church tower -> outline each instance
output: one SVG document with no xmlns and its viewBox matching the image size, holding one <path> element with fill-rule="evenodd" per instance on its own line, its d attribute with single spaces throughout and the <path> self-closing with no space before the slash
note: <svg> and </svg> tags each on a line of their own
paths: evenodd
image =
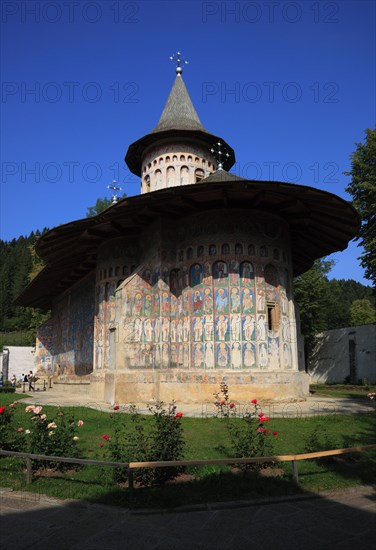
<svg viewBox="0 0 376 550">
<path fill-rule="evenodd" d="M 175 81 L 157 126 L 147 135 L 130 145 L 125 160 L 131 171 L 141 177 L 141 190 L 142 194 L 166 188 L 197 183 L 216 171 L 218 167 L 218 162 L 212 149 L 215 144 L 220 143 L 227 154 L 222 164 L 225 170 L 229 170 L 235 162 L 234 150 L 221 139 L 207 131 L 203 126 L 193 105 L 183 80 L 180 54 L 178 52 L 176 60 L 177 64 Z"/>
</svg>

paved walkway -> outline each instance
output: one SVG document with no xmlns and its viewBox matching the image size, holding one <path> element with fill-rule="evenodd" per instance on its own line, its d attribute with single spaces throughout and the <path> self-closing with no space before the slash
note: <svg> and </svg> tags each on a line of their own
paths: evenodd
<svg viewBox="0 0 376 550">
<path fill-rule="evenodd" d="M 365 399 L 345 398 L 335 398 L 311 395 L 305 401 L 277 402 L 260 402 L 263 412 L 272 418 L 277 417 L 295 418 L 305 416 L 314 416 L 326 414 L 364 414 L 373 410 L 374 406 L 372 402 Z M 95 401 L 88 396 L 66 392 L 57 387 L 45 391 L 39 391 L 34 393 L 29 397 L 25 398 L 24 402 L 28 404 L 34 404 L 62 406 L 90 407 L 102 411 L 113 411 L 113 406 L 101 401 Z M 186 416 L 197 417 L 214 416 L 216 411 L 213 403 L 208 402 L 200 404 L 191 404 L 177 403 L 178 409 Z M 237 405 L 237 411 L 240 413 L 246 410 L 247 404 L 241 403 Z M 140 411 L 148 412 L 146 403 L 138 403 L 137 405 Z"/>
<path fill-rule="evenodd" d="M 336 550 L 369 550 L 374 546 L 376 538 L 376 487 L 363 486 L 343 491 L 338 491 L 316 495 L 304 495 L 298 498 L 272 499 L 261 502 L 237 503 L 200 506 L 193 507 L 189 510 L 176 510 L 172 512 L 139 512 L 80 501 L 60 501 L 36 494 L 12 492 L 6 489 L 0 491 L 0 535 L 2 548 L 9 550 L 171 550 Z"/>
</svg>

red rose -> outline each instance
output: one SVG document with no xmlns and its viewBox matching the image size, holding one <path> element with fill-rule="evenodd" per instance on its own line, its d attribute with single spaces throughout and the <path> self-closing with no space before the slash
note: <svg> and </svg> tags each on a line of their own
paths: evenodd
<svg viewBox="0 0 376 550">
<path fill-rule="evenodd" d="M 175 416 L 175 418 L 181 418 L 183 417 L 183 413 L 181 412 L 177 412 Z"/>
<path fill-rule="evenodd" d="M 104 440 L 108 441 L 112 438 L 108 435 L 106 434 L 103 434 L 102 437 L 102 439 L 106 439 Z"/>
<path fill-rule="evenodd" d="M 265 433 L 270 433 L 270 430 L 269 429 L 265 429 Z"/>
<path fill-rule="evenodd" d="M 257 399 L 254 399 L 250 401 L 252 402 L 250 403 L 257 404 Z"/>
<path fill-rule="evenodd" d="M 235 406 L 235 403 L 231 402 L 229 405 L 229 406 L 232 410 Z"/>
<path fill-rule="evenodd" d="M 112 408 L 115 410 L 119 410 L 119 406 L 117 405 L 116 405 Z"/>
<path fill-rule="evenodd" d="M 104 443 L 100 443 L 99 446 L 102 448 L 104 445 Z"/>
<path fill-rule="evenodd" d="M 278 433 L 277 431 L 273 431 L 273 435 L 275 436 L 279 434 Z"/>
<path fill-rule="evenodd" d="M 221 400 L 220 403 L 220 405 L 225 405 L 225 400 Z"/>
<path fill-rule="evenodd" d="M 264 432 L 264 428 L 260 427 L 257 429 L 257 432 L 262 433 Z"/>
<path fill-rule="evenodd" d="M 3 414 L 5 411 L 6 407 L 4 406 L 2 407 L 0 407 L 0 414 Z"/>
</svg>

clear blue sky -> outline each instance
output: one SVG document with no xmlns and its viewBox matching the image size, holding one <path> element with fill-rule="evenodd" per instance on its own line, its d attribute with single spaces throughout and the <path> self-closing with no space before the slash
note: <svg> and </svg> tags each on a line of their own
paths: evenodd
<svg viewBox="0 0 376 550">
<path fill-rule="evenodd" d="M 115 176 L 129 196 L 139 193 L 139 179 L 130 174 L 123 161 L 128 145 L 150 131 L 157 123 L 175 76 L 169 57 L 179 48 L 189 61 L 184 80 L 203 125 L 214 134 L 221 135 L 235 150 L 237 158 L 235 173 L 247 178 L 289 181 L 328 190 L 348 199 L 345 188 L 350 179 L 342 174 L 350 168 L 349 157 L 357 142 L 364 140 L 364 129 L 375 125 L 375 3 L 370 1 L 228 2 L 203 1 L 149 1 L 3 1 L 2 6 L 1 66 L 2 70 L 1 125 L 1 238 L 7 240 L 43 227 L 50 227 L 85 217 L 87 207 L 108 194 L 106 187 Z M 334 254 L 336 265 L 330 276 L 365 281 L 357 257 L 361 250 L 352 242 L 346 252 Z"/>
</svg>

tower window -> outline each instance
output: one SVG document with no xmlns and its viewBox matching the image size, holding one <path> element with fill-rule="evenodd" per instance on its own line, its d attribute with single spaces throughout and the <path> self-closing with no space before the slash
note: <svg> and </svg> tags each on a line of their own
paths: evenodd
<svg viewBox="0 0 376 550">
<path fill-rule="evenodd" d="M 200 169 L 196 169 L 195 172 L 195 181 L 196 183 L 204 179 L 205 175 L 204 170 Z"/>
</svg>

